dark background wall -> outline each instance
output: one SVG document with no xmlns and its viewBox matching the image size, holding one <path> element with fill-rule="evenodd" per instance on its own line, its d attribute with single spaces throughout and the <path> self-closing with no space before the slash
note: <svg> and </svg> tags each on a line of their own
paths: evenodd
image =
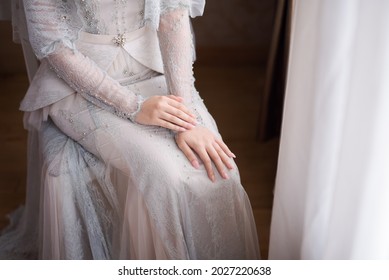
<svg viewBox="0 0 389 280">
<path fill-rule="evenodd" d="M 0 73 L 16 73 L 25 72 L 25 69 L 23 55 L 21 48 L 21 46 L 12 42 L 12 27 L 10 21 L 0 21 Z"/>
<path fill-rule="evenodd" d="M 196 36 L 196 43 L 198 54 L 198 63 L 209 64 L 249 64 L 261 66 L 265 64 L 272 30 L 276 0 L 207 0 L 204 16 L 193 19 L 193 24 Z M 12 43 L 12 36 L 11 25 L 9 21 L 0 21 L 0 73 L 11 73 L 24 71 L 24 67 L 22 53 L 20 47 Z"/>
<path fill-rule="evenodd" d="M 276 4 L 277 0 L 209 0 L 203 17 L 197 18 L 193 21 L 195 30 L 198 50 L 208 62 L 228 63 L 229 60 L 232 63 L 240 62 L 249 63 L 263 63 L 266 59 L 271 35 Z M 201 55 L 198 60 L 203 61 Z"/>
</svg>

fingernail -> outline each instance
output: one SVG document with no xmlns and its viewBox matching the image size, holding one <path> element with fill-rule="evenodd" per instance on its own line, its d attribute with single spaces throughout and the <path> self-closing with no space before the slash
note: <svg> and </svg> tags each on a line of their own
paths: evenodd
<svg viewBox="0 0 389 280">
<path fill-rule="evenodd" d="M 231 154 L 233 158 L 236 158 L 236 155 L 232 153 Z"/>
<path fill-rule="evenodd" d="M 179 131 L 184 132 L 182 131 L 186 131 L 186 129 L 181 127 L 180 126 Z"/>
<path fill-rule="evenodd" d="M 227 173 L 223 172 L 223 178 L 225 179 L 229 179 L 229 175 L 228 177 Z"/>
<path fill-rule="evenodd" d="M 195 167 L 197 170 L 200 166 L 199 165 L 199 162 L 196 160 L 194 160 L 191 162 L 194 168 Z"/>
<path fill-rule="evenodd" d="M 215 176 L 213 175 L 211 175 L 211 181 L 214 182 L 215 182 Z"/>
</svg>

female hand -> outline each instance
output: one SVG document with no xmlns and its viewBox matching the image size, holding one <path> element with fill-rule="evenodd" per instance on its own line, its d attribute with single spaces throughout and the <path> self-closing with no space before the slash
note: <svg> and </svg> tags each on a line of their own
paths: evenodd
<svg viewBox="0 0 389 280">
<path fill-rule="evenodd" d="M 176 134 L 176 142 L 178 146 L 183 152 L 188 159 L 195 168 L 199 168 L 199 163 L 196 156 L 196 153 L 205 166 L 209 178 L 214 182 L 215 180 L 215 174 L 212 166 L 212 162 L 214 163 L 220 175 L 225 179 L 229 178 L 226 171 L 226 167 L 233 170 L 233 166 L 231 162 L 231 158 L 235 158 L 235 156 L 229 149 L 225 143 L 220 139 L 214 136 L 212 132 L 206 128 L 201 126 L 196 126 L 195 128 Z"/>
<path fill-rule="evenodd" d="M 196 119 L 194 115 L 190 112 L 184 104 L 182 104 L 183 99 L 180 97 L 172 95 L 168 95 L 166 96 L 154 96 L 150 97 L 144 101 L 139 112 L 136 114 L 135 121 L 138 123 L 146 125 L 154 125 L 159 126 L 179 132 L 188 130 L 193 128 L 196 124 Z"/>
</svg>

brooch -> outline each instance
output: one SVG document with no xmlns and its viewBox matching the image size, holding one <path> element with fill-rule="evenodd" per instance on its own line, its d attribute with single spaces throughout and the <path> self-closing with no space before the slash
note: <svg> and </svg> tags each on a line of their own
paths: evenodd
<svg viewBox="0 0 389 280">
<path fill-rule="evenodd" d="M 123 47 L 126 42 L 126 39 L 125 34 L 118 34 L 115 38 L 114 36 L 113 42 L 114 40 L 115 45 L 119 47 L 119 46 Z"/>
</svg>

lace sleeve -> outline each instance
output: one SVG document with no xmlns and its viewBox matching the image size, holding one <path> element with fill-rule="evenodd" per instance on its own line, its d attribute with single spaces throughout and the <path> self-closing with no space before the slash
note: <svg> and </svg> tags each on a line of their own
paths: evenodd
<svg viewBox="0 0 389 280">
<path fill-rule="evenodd" d="M 151 26 L 155 29 L 159 29 L 158 28 L 160 21 L 160 16 L 170 10 L 179 8 L 183 8 L 187 9 L 190 16 L 192 17 L 201 16 L 203 13 L 205 4 L 205 0 L 145 0 L 145 21 Z"/>
<path fill-rule="evenodd" d="M 93 61 L 79 52 L 70 50 L 69 48 L 63 47 L 46 57 L 59 77 L 66 81 L 70 86 L 87 99 L 96 105 L 101 107 L 121 117 L 134 121 L 136 113 L 138 112 L 143 101 L 142 96 L 129 92 L 128 89 L 122 86 L 98 67 Z"/>
<path fill-rule="evenodd" d="M 108 75 L 90 59 L 77 50 L 74 43 L 77 38 L 81 24 L 77 14 L 77 8 L 72 0 L 25 0 L 24 4 L 30 40 L 32 46 L 36 54 L 39 59 L 47 59 L 55 72 L 76 91 L 94 103 L 112 112 L 121 117 L 133 120 L 135 115 L 139 110 L 143 98 L 129 91 Z"/>
<path fill-rule="evenodd" d="M 168 10 L 164 13 L 161 16 L 158 33 L 161 51 L 164 64 L 166 79 L 169 91 L 171 94 L 183 97 L 185 105 L 187 105 L 197 116 L 197 122 L 202 123 L 201 117 L 196 111 L 196 100 L 199 96 L 194 86 L 193 65 L 193 60 L 194 48 L 192 35 L 190 27 L 188 9 L 184 8 L 178 8 L 176 9 Z"/>
</svg>

